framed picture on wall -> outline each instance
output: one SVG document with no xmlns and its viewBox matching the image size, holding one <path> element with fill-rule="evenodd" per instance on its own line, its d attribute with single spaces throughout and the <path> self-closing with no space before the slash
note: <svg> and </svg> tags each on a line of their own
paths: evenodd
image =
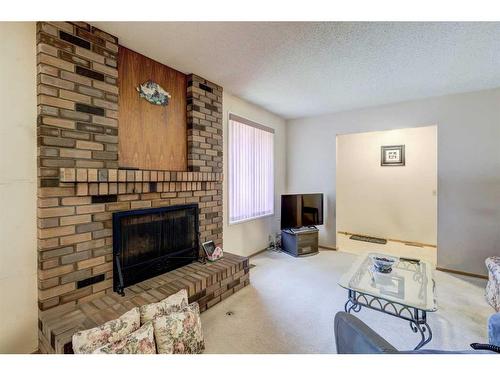
<svg viewBox="0 0 500 375">
<path fill-rule="evenodd" d="M 405 145 L 394 145 L 392 146 L 381 146 L 381 166 L 405 166 Z"/>
</svg>

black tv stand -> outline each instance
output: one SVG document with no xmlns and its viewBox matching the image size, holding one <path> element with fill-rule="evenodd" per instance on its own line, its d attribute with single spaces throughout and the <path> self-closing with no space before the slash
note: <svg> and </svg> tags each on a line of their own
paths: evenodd
<svg viewBox="0 0 500 375">
<path fill-rule="evenodd" d="M 297 257 L 304 256 L 313 255 L 318 253 L 318 234 L 319 230 L 314 226 L 308 226 L 310 227 L 295 228 L 283 229 L 281 232 L 281 246 L 282 250 L 290 255 Z"/>
</svg>

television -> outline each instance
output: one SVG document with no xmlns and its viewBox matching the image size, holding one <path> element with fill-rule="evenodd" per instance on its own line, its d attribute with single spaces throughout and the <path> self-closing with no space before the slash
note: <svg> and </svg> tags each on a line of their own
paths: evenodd
<svg viewBox="0 0 500 375">
<path fill-rule="evenodd" d="M 323 196 L 322 192 L 317 194 L 292 194 L 282 195 L 281 200 L 281 229 L 289 229 L 296 228 L 319 225 L 323 225 Z"/>
</svg>

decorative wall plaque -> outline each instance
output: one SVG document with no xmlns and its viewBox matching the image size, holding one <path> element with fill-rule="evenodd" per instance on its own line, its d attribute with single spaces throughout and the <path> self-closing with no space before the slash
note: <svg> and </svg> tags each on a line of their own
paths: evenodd
<svg viewBox="0 0 500 375">
<path fill-rule="evenodd" d="M 395 146 L 381 146 L 381 166 L 405 166 L 405 145 L 397 145 Z"/>
<path fill-rule="evenodd" d="M 152 104 L 164 106 L 168 105 L 169 100 L 172 96 L 157 83 L 151 80 L 149 80 L 136 87 L 136 89 L 139 93 L 140 97 L 145 99 Z"/>
</svg>

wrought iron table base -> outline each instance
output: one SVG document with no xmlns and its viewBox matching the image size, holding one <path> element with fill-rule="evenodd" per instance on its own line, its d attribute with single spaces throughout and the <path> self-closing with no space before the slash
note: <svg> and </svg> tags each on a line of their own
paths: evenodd
<svg viewBox="0 0 500 375">
<path fill-rule="evenodd" d="M 432 332 L 426 320 L 426 311 L 416 308 L 388 301 L 384 299 L 352 290 L 348 290 L 348 299 L 344 307 L 345 312 L 349 313 L 354 312 L 359 312 L 363 306 L 364 307 L 378 311 L 409 321 L 411 330 L 415 333 L 420 333 L 421 337 L 421 340 L 413 350 L 418 350 L 431 341 L 432 337 Z"/>
</svg>

